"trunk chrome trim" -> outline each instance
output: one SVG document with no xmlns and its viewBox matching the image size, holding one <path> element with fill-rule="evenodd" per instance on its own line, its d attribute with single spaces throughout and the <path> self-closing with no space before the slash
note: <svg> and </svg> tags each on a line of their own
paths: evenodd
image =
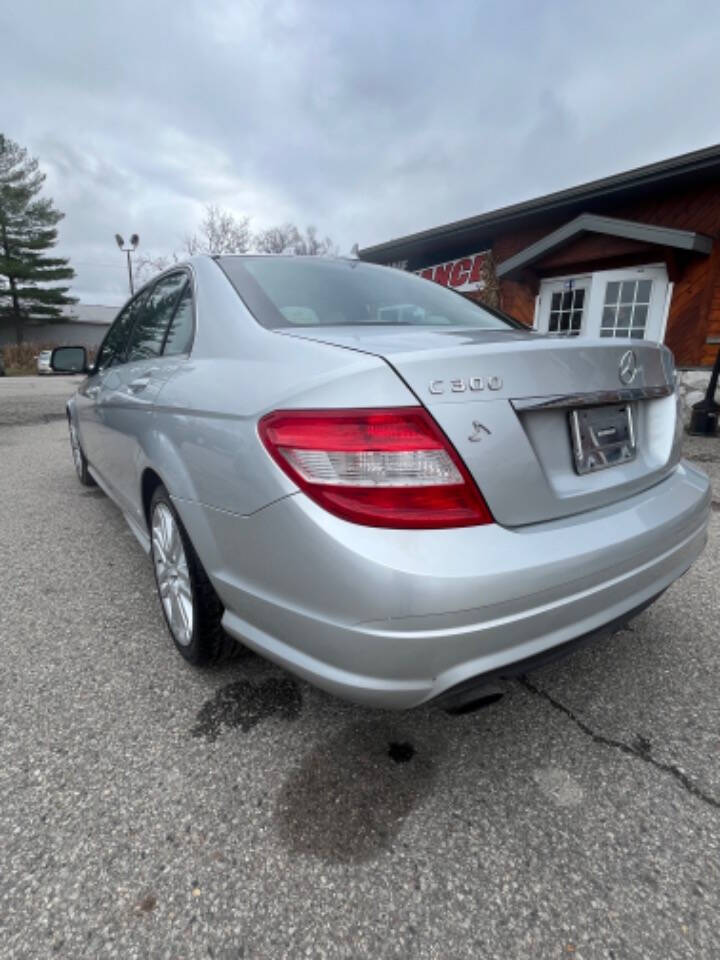
<svg viewBox="0 0 720 960">
<path fill-rule="evenodd" d="M 565 394 L 543 397 L 510 398 L 510 403 L 517 412 L 522 411 L 574 407 L 591 406 L 606 404 L 632 402 L 641 400 L 656 399 L 667 397 L 673 394 L 674 387 L 668 384 L 664 385 L 570 394 Z"/>
</svg>

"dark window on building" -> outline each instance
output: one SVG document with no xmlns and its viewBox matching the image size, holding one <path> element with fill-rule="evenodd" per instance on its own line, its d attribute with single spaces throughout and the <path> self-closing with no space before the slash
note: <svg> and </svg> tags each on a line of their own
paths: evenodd
<svg viewBox="0 0 720 960">
<path fill-rule="evenodd" d="M 552 296 L 549 320 L 549 332 L 569 336 L 577 336 L 581 332 L 583 311 L 585 295 L 585 289 L 581 288 L 558 292 L 554 292 Z"/>
</svg>

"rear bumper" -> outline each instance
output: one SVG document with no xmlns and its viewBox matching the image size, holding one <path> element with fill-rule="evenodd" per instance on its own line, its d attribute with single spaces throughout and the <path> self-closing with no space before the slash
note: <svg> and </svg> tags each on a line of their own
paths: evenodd
<svg viewBox="0 0 720 960">
<path fill-rule="evenodd" d="M 615 633 L 626 627 L 628 623 L 646 609 L 659 598 L 660 593 L 636 607 L 596 629 L 524 659 L 515 661 L 493 671 L 469 678 L 442 692 L 433 701 L 436 705 L 454 712 L 463 712 L 489 696 L 494 699 L 503 691 L 493 682 L 518 677 L 569 656 L 583 647 L 608 639 Z"/>
<path fill-rule="evenodd" d="M 707 477 L 684 462 L 660 484 L 620 503 L 567 519 L 513 529 L 495 525 L 446 531 L 391 531 L 360 527 L 330 516 L 301 495 L 290 496 L 248 518 L 238 518 L 182 501 L 177 505 L 226 608 L 224 624 L 229 633 L 269 658 L 339 696 L 380 707 L 405 708 L 420 704 L 480 675 L 494 673 L 629 616 L 684 573 L 704 548 L 711 493 Z"/>
</svg>

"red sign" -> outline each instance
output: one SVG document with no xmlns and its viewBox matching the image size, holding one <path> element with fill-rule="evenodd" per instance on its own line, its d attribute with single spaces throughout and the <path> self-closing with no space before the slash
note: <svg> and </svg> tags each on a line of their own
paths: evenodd
<svg viewBox="0 0 720 960">
<path fill-rule="evenodd" d="M 485 285 L 484 275 L 487 258 L 490 251 L 484 251 L 473 255 L 415 271 L 419 275 L 442 285 L 461 291 L 482 290 Z"/>
</svg>

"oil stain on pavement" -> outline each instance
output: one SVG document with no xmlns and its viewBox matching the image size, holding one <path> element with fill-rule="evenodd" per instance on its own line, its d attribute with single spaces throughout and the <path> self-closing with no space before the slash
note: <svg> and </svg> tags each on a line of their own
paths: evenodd
<svg viewBox="0 0 720 960">
<path fill-rule="evenodd" d="M 239 728 L 245 733 L 263 720 L 275 716 L 288 721 L 294 720 L 301 714 L 302 702 L 299 686 L 292 678 L 270 678 L 261 682 L 239 681 L 231 683 L 218 689 L 213 697 L 204 703 L 197 716 L 197 723 L 190 733 L 195 737 L 202 737 L 211 742 L 216 741 L 224 727 L 228 729 Z"/>
<path fill-rule="evenodd" d="M 387 754 L 395 763 L 407 763 L 414 757 L 415 750 L 412 744 L 408 742 L 389 742 Z"/>
<path fill-rule="evenodd" d="M 275 810 L 275 822 L 282 842 L 292 853 L 312 855 L 330 861 L 345 863 L 372 860 L 389 848 L 412 809 L 430 792 L 436 768 L 424 748 L 395 737 L 387 722 L 378 721 L 361 726 L 351 725 L 307 755 L 298 770 L 287 780 L 279 794 Z"/>
</svg>

